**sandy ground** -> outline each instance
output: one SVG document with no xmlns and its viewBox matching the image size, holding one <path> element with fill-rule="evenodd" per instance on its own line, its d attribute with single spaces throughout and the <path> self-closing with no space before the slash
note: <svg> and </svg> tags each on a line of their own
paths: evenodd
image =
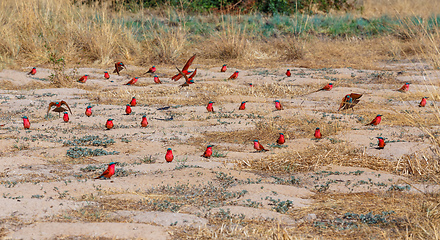
<svg viewBox="0 0 440 240">
<path fill-rule="evenodd" d="M 280 176 L 294 176 L 302 181 L 297 185 L 281 185 L 271 174 L 240 168 L 236 164 L 283 153 L 295 153 L 337 142 L 362 150 L 364 155 L 378 157 L 397 163 L 403 156 L 416 153 L 430 155 L 432 146 L 425 133 L 410 124 L 401 124 L 391 117 L 409 109 L 415 114 L 435 113 L 433 100 L 424 108 L 416 107 L 422 97 L 436 92 L 439 84 L 438 71 L 426 69 L 422 66 L 407 64 L 384 65 L 391 80 L 376 78 L 376 71 L 349 69 L 300 69 L 291 67 L 293 77 L 286 77 L 284 73 L 288 66 L 277 69 L 257 69 L 241 70 L 237 80 L 225 80 L 237 69 L 231 68 L 225 73 L 195 64 L 198 69 L 196 83 L 187 88 L 178 88 L 184 81 L 174 82 L 168 78 L 175 72 L 171 69 L 159 69 L 157 74 L 164 83 L 160 85 L 153 84 L 153 75 L 140 75 L 146 69 L 131 66 L 119 76 L 113 74 L 109 81 L 102 77 L 104 69 L 79 68 L 77 76 L 88 74 L 90 79 L 84 84 L 74 83 L 70 88 L 52 88 L 48 80 L 50 69 L 39 68 L 36 76 L 27 76 L 25 71 L 2 70 L 0 80 L 19 90 L 0 90 L 0 124 L 6 124 L 0 128 L 0 191 L 3 197 L 0 201 L 1 234 L 7 239 L 45 239 L 73 236 L 89 237 L 165 239 L 173 239 L 172 231 L 179 227 L 210 228 L 210 216 L 229 214 L 249 219 L 274 220 L 293 225 L 313 219 L 313 215 L 298 221 L 274 209 L 274 201 L 291 201 L 290 209 L 300 209 L 313 204 L 313 196 L 321 191 L 342 193 L 387 191 L 392 185 L 406 186 L 410 179 L 390 173 L 357 167 L 319 166 L 313 171 Z M 287 120 L 308 116 L 317 121 L 339 123 L 344 129 L 329 136 L 323 128 L 324 139 L 315 142 L 312 131 L 304 132 L 294 129 L 279 129 L 289 134 L 285 147 L 272 147 L 278 136 L 274 135 L 271 141 L 261 142 L 271 151 L 259 153 L 254 151 L 252 140 L 245 141 L 241 138 L 211 142 L 207 135 L 227 132 L 254 131 L 256 123 L 282 119 Z M 112 139 L 113 143 L 106 146 L 95 146 L 88 142 L 77 147 L 106 150 L 118 154 L 73 158 L 66 155 L 73 146 L 66 143 L 86 136 L 98 136 L 99 140 Z M 71 108 L 70 120 L 67 124 L 53 112 L 46 118 L 48 103 L 65 100 Z M 340 100 L 352 91 L 365 94 L 354 111 L 337 112 Z M 94 180 L 112 160 L 121 164 L 115 167 L 120 172 L 109 180 Z M 215 144 L 214 150 L 225 156 L 206 159 L 200 156 L 208 144 Z M 438 192 L 438 185 L 420 185 L 407 191 Z M 184 197 L 188 203 L 175 209 L 170 202 L 170 195 Z M 125 115 L 125 107 L 135 95 L 138 104 L 130 115 Z M 387 137 L 388 143 L 384 150 L 376 149 L 376 136 Z M 378 126 L 363 126 L 380 113 L 384 115 L 382 123 Z M 164 156 L 167 148 L 172 148 L 175 157 L 173 163 L 165 163 Z M 409 94 L 394 91 L 406 82 L 412 82 Z M 332 81 L 336 84 L 332 91 L 313 92 Z M 31 121 L 31 130 L 24 130 L 21 118 L 25 114 Z M 141 77 L 135 86 L 122 85 L 137 74 Z M 274 112 L 274 99 L 279 99 L 286 109 Z M 115 127 L 106 131 L 104 124 L 109 117 L 114 119 Z M 212 98 L 216 113 L 206 112 L 206 104 Z M 148 128 L 140 128 L 141 115 L 146 115 L 149 122 Z M 83 114 L 87 105 L 93 106 L 93 114 L 90 118 Z M 223 199 L 218 197 L 220 187 L 225 193 L 237 195 Z M 212 190 L 211 201 L 196 198 Z M 238 111 L 240 101 L 248 101 L 246 110 Z M 302 123 L 313 129 L 318 126 L 312 121 Z M 36 82 L 48 87 L 29 89 Z"/>
</svg>

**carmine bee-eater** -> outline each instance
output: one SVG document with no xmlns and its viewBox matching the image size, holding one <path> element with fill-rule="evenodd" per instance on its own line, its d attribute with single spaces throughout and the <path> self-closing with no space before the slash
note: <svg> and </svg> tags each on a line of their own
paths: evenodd
<svg viewBox="0 0 440 240">
<path fill-rule="evenodd" d="M 290 69 L 287 69 L 286 74 L 287 77 L 291 77 L 291 73 Z"/>
<path fill-rule="evenodd" d="M 21 118 L 23 119 L 23 123 L 24 129 L 29 129 L 30 127 L 30 123 L 28 117 L 24 116 Z"/>
<path fill-rule="evenodd" d="M 148 126 L 148 122 L 145 114 L 143 117 L 142 115 L 141 126 L 143 127 L 147 127 Z"/>
<path fill-rule="evenodd" d="M 322 136 L 320 130 L 320 128 L 316 128 L 315 131 L 314 136 L 316 139 L 320 139 Z"/>
<path fill-rule="evenodd" d="M 63 118 L 64 122 L 68 123 L 67 122 L 69 121 L 69 117 L 67 112 L 64 112 Z"/>
<path fill-rule="evenodd" d="M 285 143 L 285 138 L 283 133 L 279 133 L 279 137 L 277 141 L 277 143 L 281 145 Z"/>
<path fill-rule="evenodd" d="M 150 68 L 149 69 L 146 73 L 154 73 L 156 71 L 156 67 L 154 66 L 153 66 Z"/>
<path fill-rule="evenodd" d="M 381 122 L 381 116 L 383 115 L 378 114 L 370 123 L 365 125 L 365 126 L 372 125 L 376 126 L 377 125 Z"/>
<path fill-rule="evenodd" d="M 166 162 L 170 163 L 171 162 L 173 161 L 174 157 L 172 151 L 172 149 L 170 148 L 168 148 L 166 153 L 165 158 Z"/>
<path fill-rule="evenodd" d="M 130 108 L 130 104 L 127 104 L 126 107 L 125 111 L 128 116 L 132 111 L 131 106 Z"/>
<path fill-rule="evenodd" d="M 157 75 L 153 77 L 155 78 L 153 79 L 156 84 L 162 84 L 158 76 Z"/>
<path fill-rule="evenodd" d="M 225 63 L 221 68 L 221 72 L 226 72 L 227 68 L 227 66 Z"/>
<path fill-rule="evenodd" d="M 380 137 L 376 137 L 378 140 L 378 145 L 377 149 L 384 149 L 385 145 L 386 145 L 384 139 L 385 138 Z"/>
<path fill-rule="evenodd" d="M 216 103 L 212 101 L 209 101 L 207 107 L 206 107 L 208 112 L 214 112 L 213 105 L 213 103 Z"/>
<path fill-rule="evenodd" d="M 333 84 L 334 83 L 329 83 L 322 88 L 318 90 L 317 89 L 317 93 L 319 91 L 328 91 L 332 90 Z"/>
<path fill-rule="evenodd" d="M 120 75 L 120 70 L 121 72 L 124 68 L 126 69 L 125 65 L 121 62 L 117 62 L 116 64 L 115 62 L 115 71 L 114 69 L 113 73 L 118 73 L 116 74 Z"/>
<path fill-rule="evenodd" d="M 189 71 L 188 70 L 190 66 L 194 60 L 196 56 L 195 53 L 186 63 L 181 71 L 185 75 L 190 74 L 188 73 L 192 73 Z M 183 76 L 180 72 L 179 70 L 179 73 L 173 76 L 172 79 L 172 80 L 177 81 Z"/>
<path fill-rule="evenodd" d="M 235 71 L 228 79 L 228 80 L 231 79 L 236 79 L 238 77 L 239 71 Z"/>
<path fill-rule="evenodd" d="M 425 107 L 426 106 L 428 97 L 423 97 L 420 103 L 419 102 L 419 107 Z"/>
<path fill-rule="evenodd" d="M 339 108 L 338 111 L 352 108 L 360 101 L 359 98 L 360 98 L 364 95 L 363 94 L 351 93 L 352 94 L 348 94 L 343 98 Z"/>
<path fill-rule="evenodd" d="M 28 75 L 35 75 L 36 73 L 36 67 L 34 67 L 30 70 L 31 71 L 26 74 Z"/>
<path fill-rule="evenodd" d="M 49 112 L 53 105 L 54 106 L 56 107 L 51 111 L 58 112 L 60 114 L 61 112 L 65 112 L 68 110 L 64 108 L 63 109 L 62 105 L 66 105 L 71 114 L 72 114 L 72 113 L 69 106 L 68 105 L 65 101 L 62 101 L 58 102 L 53 102 L 49 103 L 48 111 L 47 112 L 47 117 L 49 113 Z"/>
<path fill-rule="evenodd" d="M 126 85 L 133 85 L 138 81 L 138 77 L 134 77 L 134 78 L 130 80 L 130 81 L 125 84 Z"/>
<path fill-rule="evenodd" d="M 202 156 L 201 154 L 202 157 L 209 158 L 211 157 L 213 152 L 212 149 L 212 147 L 215 145 L 208 145 L 204 153 L 203 154 Z"/>
<path fill-rule="evenodd" d="M 185 79 L 185 83 L 184 83 L 179 87 L 184 87 L 189 86 L 189 85 L 194 83 L 193 77 L 195 76 L 197 72 L 197 67 L 194 71 L 190 76 L 191 77 L 187 77 L 186 74 L 185 74 L 180 70 L 176 67 L 176 68 L 179 72 Z"/>
<path fill-rule="evenodd" d="M 134 97 L 132 97 L 132 99 L 130 103 L 130 106 L 134 107 L 135 105 L 136 107 L 137 101 L 136 103 L 136 98 Z"/>
<path fill-rule="evenodd" d="M 90 117 L 92 114 L 92 107 L 91 106 L 87 106 L 85 113 L 86 116 Z"/>
<path fill-rule="evenodd" d="M 245 104 L 248 102 L 246 101 L 242 101 L 240 106 L 239 109 L 240 110 L 245 110 L 245 106 L 246 108 Z"/>
<path fill-rule="evenodd" d="M 113 123 L 113 119 L 109 118 L 111 119 L 108 119 L 105 126 L 106 126 L 107 130 L 109 130 L 113 128 L 114 124 Z"/>
<path fill-rule="evenodd" d="M 275 106 L 276 110 L 283 110 L 284 109 L 279 100 L 275 100 L 274 103 L 275 101 Z"/>
<path fill-rule="evenodd" d="M 78 80 L 78 82 L 83 83 L 85 83 L 87 81 L 88 75 L 87 74 L 83 76 Z"/>
<path fill-rule="evenodd" d="M 109 179 L 114 175 L 115 171 L 115 165 L 119 163 L 117 162 L 111 162 L 110 164 L 109 162 L 108 168 L 99 176 L 94 179 Z"/>
<path fill-rule="evenodd" d="M 409 91 L 409 87 L 410 83 L 406 82 L 408 83 L 406 83 L 399 89 L 396 91 L 403 92 L 404 93 Z"/>
<path fill-rule="evenodd" d="M 248 83 L 249 87 L 253 87 L 253 83 L 249 83 L 249 85 Z"/>
<path fill-rule="evenodd" d="M 106 71 L 104 73 L 104 77 L 105 79 L 109 79 L 110 77 L 109 73 Z"/>
<path fill-rule="evenodd" d="M 254 150 L 255 148 L 258 152 L 265 151 L 270 151 L 266 149 L 262 146 L 262 144 L 257 140 L 253 140 L 254 144 Z"/>
</svg>

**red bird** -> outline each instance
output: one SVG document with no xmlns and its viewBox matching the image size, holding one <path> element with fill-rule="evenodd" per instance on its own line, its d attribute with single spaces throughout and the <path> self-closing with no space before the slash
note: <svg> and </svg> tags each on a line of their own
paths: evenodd
<svg viewBox="0 0 440 240">
<path fill-rule="evenodd" d="M 247 102 L 248 101 L 244 101 L 242 102 L 241 103 L 241 104 L 239 108 L 239 110 L 245 110 L 245 105 Z"/>
<path fill-rule="evenodd" d="M 134 77 L 134 78 L 130 80 L 130 81 L 125 84 L 126 85 L 133 85 L 138 81 L 138 77 Z"/>
<path fill-rule="evenodd" d="M 29 129 L 30 127 L 30 123 L 28 117 L 24 116 L 23 118 L 22 116 L 24 129 Z"/>
<path fill-rule="evenodd" d="M 170 148 L 168 148 L 166 153 L 165 158 L 166 162 L 170 163 L 171 162 L 173 161 L 174 157 L 172 151 L 172 149 Z"/>
<path fill-rule="evenodd" d="M 224 64 L 221 69 L 221 72 L 226 72 L 227 68 L 227 66 L 228 65 Z"/>
<path fill-rule="evenodd" d="M 137 102 L 136 103 L 136 98 L 134 97 L 132 97 L 132 99 L 130 103 L 130 104 L 132 107 L 136 106 Z"/>
<path fill-rule="evenodd" d="M 266 149 L 262 146 L 262 144 L 257 140 L 252 141 L 254 142 L 254 150 L 255 148 L 258 152 L 265 151 L 270 151 Z"/>
<path fill-rule="evenodd" d="M 179 86 L 181 87 L 185 87 L 189 86 L 189 85 L 194 83 L 194 80 L 190 80 L 189 82 L 186 82 Z"/>
<path fill-rule="evenodd" d="M 114 69 L 113 73 L 118 73 L 116 74 L 120 75 L 120 70 L 121 72 L 124 68 L 126 69 L 125 65 L 121 62 L 117 62 L 116 64 L 115 62 L 115 71 Z"/>
<path fill-rule="evenodd" d="M 113 128 L 114 124 L 113 123 L 113 118 L 112 120 L 111 118 L 107 120 L 106 125 L 107 130 L 109 130 Z"/>
<path fill-rule="evenodd" d="M 88 75 L 87 74 L 83 76 L 78 80 L 78 82 L 83 83 L 85 83 L 87 81 Z"/>
<path fill-rule="evenodd" d="M 426 106 L 427 100 L 425 100 L 429 98 L 427 97 L 423 97 L 420 103 L 419 102 L 419 107 L 425 107 Z"/>
<path fill-rule="evenodd" d="M 401 92 L 405 92 L 404 93 L 409 91 L 409 87 L 410 83 L 406 82 L 408 83 L 406 83 L 399 89 L 397 91 Z"/>
<path fill-rule="evenodd" d="M 60 114 L 62 112 L 64 112 L 68 110 L 64 108 L 63 109 L 62 105 L 66 105 L 71 114 L 72 114 L 72 113 L 69 106 L 68 105 L 65 101 L 62 101 L 58 102 L 53 102 L 49 103 L 48 111 L 47 112 L 47 117 L 49 113 L 49 112 L 53 105 L 54 106 L 56 107 L 51 111 L 58 112 Z"/>
<path fill-rule="evenodd" d="M 148 122 L 145 114 L 143 117 L 142 115 L 141 126 L 143 127 L 147 127 L 148 126 Z"/>
<path fill-rule="evenodd" d="M 385 145 L 386 145 L 384 139 L 381 137 L 375 137 L 378 138 L 378 145 L 377 149 L 384 149 Z"/>
<path fill-rule="evenodd" d="M 215 145 L 208 145 L 205 151 L 202 156 L 202 157 L 209 158 L 211 157 L 213 152 L 212 149 L 212 147 Z"/>
<path fill-rule="evenodd" d="M 68 123 L 67 122 L 69 121 L 69 117 L 67 112 L 64 112 L 63 118 L 64 122 Z"/>
<path fill-rule="evenodd" d="M 213 105 L 213 103 L 216 103 L 212 101 L 209 101 L 207 107 L 206 107 L 208 112 L 214 112 Z"/>
<path fill-rule="evenodd" d="M 280 100 L 276 100 L 274 101 L 275 103 L 276 110 L 283 110 L 284 109 L 280 102 L 278 101 Z"/>
<path fill-rule="evenodd" d="M 291 74 L 290 69 L 287 69 L 286 74 L 287 77 L 291 77 Z"/>
<path fill-rule="evenodd" d="M 316 128 L 315 131 L 314 136 L 316 139 L 320 139 L 322 136 L 320 130 L 320 128 Z"/>
<path fill-rule="evenodd" d="M 194 60 L 196 56 L 195 53 L 186 63 L 181 71 L 183 73 L 186 75 L 190 73 L 190 71 L 188 71 L 188 70 L 190 66 Z M 179 70 L 179 73 L 172 77 L 172 80 L 177 81 L 183 76 L 180 72 Z"/>
<path fill-rule="evenodd" d="M 115 162 L 112 162 L 110 163 L 109 164 L 107 170 L 106 170 L 99 176 L 94 179 L 109 179 L 114 175 L 115 171 L 115 165 L 119 163 Z"/>
<path fill-rule="evenodd" d="M 231 79 L 236 79 L 238 77 L 239 71 L 235 71 L 228 79 L 228 80 Z"/>
<path fill-rule="evenodd" d="M 352 108 L 360 101 L 359 98 L 360 98 L 364 95 L 363 94 L 351 93 L 352 94 L 348 94 L 343 98 L 339 108 L 338 111 Z"/>
<path fill-rule="evenodd" d="M 156 71 L 156 67 L 154 66 L 153 66 L 150 68 L 149 69 L 146 73 L 154 73 Z"/>
<path fill-rule="evenodd" d="M 90 117 L 92 114 L 92 107 L 91 106 L 87 106 L 85 113 L 86 116 Z"/>
<path fill-rule="evenodd" d="M 35 75 L 36 73 L 36 67 L 33 67 L 29 73 L 26 74 L 28 75 Z"/>
<path fill-rule="evenodd" d="M 156 84 L 162 84 L 158 76 L 157 75 L 153 77 L 155 78 L 153 79 Z"/>
<path fill-rule="evenodd" d="M 334 83 L 329 83 L 322 88 L 318 90 L 317 89 L 317 93 L 319 91 L 328 91 L 332 90 L 333 84 Z"/>
<path fill-rule="evenodd" d="M 106 71 L 104 73 L 104 78 L 109 79 L 110 77 L 109 73 Z"/>
<path fill-rule="evenodd" d="M 180 70 L 176 67 L 176 68 L 179 72 L 185 79 L 187 81 L 181 85 L 180 86 L 180 87 L 184 87 L 189 86 L 189 85 L 194 83 L 193 77 L 195 76 L 197 72 L 197 67 L 194 71 L 190 76 L 191 77 L 187 77 L 186 74 L 185 74 Z"/>
<path fill-rule="evenodd" d="M 365 126 L 372 125 L 376 126 L 377 125 L 381 122 L 381 116 L 383 115 L 378 114 L 370 123 L 365 125 Z"/>
<path fill-rule="evenodd" d="M 126 107 L 125 111 L 128 116 L 132 111 L 131 106 L 130 108 L 130 104 L 127 104 Z"/>
<path fill-rule="evenodd" d="M 279 133 L 280 135 L 277 141 L 277 143 L 281 145 L 285 143 L 285 138 L 283 133 Z"/>
</svg>

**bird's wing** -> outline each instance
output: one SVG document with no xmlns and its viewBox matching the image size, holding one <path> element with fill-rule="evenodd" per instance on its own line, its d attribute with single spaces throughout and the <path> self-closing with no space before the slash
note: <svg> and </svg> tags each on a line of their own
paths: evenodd
<svg viewBox="0 0 440 240">
<path fill-rule="evenodd" d="M 352 93 L 351 92 L 350 97 L 354 100 L 361 98 L 363 95 L 363 94 Z"/>
<path fill-rule="evenodd" d="M 194 54 L 187 62 L 184 66 L 182 70 L 183 71 L 188 70 L 190 66 L 194 60 L 196 56 L 196 54 Z"/>
<path fill-rule="evenodd" d="M 113 73 L 117 73 L 119 76 L 119 68 L 117 63 L 115 63 L 115 71 L 114 69 Z"/>
<path fill-rule="evenodd" d="M 179 72 L 179 74 L 185 78 L 186 82 L 188 82 L 188 78 L 181 70 L 176 67 L 176 68 Z"/>
<path fill-rule="evenodd" d="M 63 100 L 63 101 L 60 102 L 60 106 L 64 104 L 65 105 L 66 105 L 70 112 L 72 114 L 71 110 L 67 103 Z"/>
<path fill-rule="evenodd" d="M 47 110 L 47 115 L 48 115 L 50 110 L 52 106 L 56 105 L 56 103 L 55 102 L 51 102 L 50 104 L 49 102 L 48 112 Z"/>
<path fill-rule="evenodd" d="M 191 74 L 189 78 L 191 79 L 195 76 L 197 72 L 197 67 L 192 74 Z"/>
</svg>

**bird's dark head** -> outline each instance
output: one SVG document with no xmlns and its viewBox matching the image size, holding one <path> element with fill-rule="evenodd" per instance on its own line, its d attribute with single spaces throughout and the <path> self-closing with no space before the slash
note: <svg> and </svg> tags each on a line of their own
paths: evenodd
<svg viewBox="0 0 440 240">
<path fill-rule="evenodd" d="M 135 77 L 135 79 L 138 79 L 138 77 Z"/>
<path fill-rule="evenodd" d="M 123 66 L 125 65 L 121 62 L 119 62 L 118 65 Z"/>
<path fill-rule="evenodd" d="M 209 101 L 208 104 L 210 104 L 215 103 L 213 101 Z"/>
<path fill-rule="evenodd" d="M 378 113 L 377 117 L 381 117 L 383 115 L 379 114 Z"/>
<path fill-rule="evenodd" d="M 87 106 L 87 109 L 93 108 L 90 106 L 91 105 Z"/>
<path fill-rule="evenodd" d="M 126 104 L 126 106 L 130 106 L 130 104 Z"/>
<path fill-rule="evenodd" d="M 110 118 L 106 121 L 112 121 L 114 120 Z"/>
<path fill-rule="evenodd" d="M 235 73 L 239 73 L 239 71 L 235 71 Z"/>
<path fill-rule="evenodd" d="M 242 101 L 242 104 L 247 103 L 247 101 Z"/>
<path fill-rule="evenodd" d="M 28 117 L 26 116 L 21 117 L 24 119 L 28 119 Z"/>
<path fill-rule="evenodd" d="M 318 128 L 314 129 L 316 130 L 320 130 L 319 126 Z"/>
<path fill-rule="evenodd" d="M 407 82 L 404 84 L 408 85 L 412 84 Z"/>
<path fill-rule="evenodd" d="M 146 118 L 146 115 L 143 115 L 142 118 Z"/>
<path fill-rule="evenodd" d="M 104 73 L 108 73 L 106 70 Z"/>
<path fill-rule="evenodd" d="M 132 99 L 135 99 L 135 97 L 132 97 Z"/>
<path fill-rule="evenodd" d="M 284 134 L 283 133 L 279 133 L 279 134 L 284 136 Z"/>
<path fill-rule="evenodd" d="M 88 77 L 90 75 L 85 74 L 84 76 Z"/>
<path fill-rule="evenodd" d="M 334 85 L 332 84 L 334 83 L 329 83 L 330 86 Z"/>
<path fill-rule="evenodd" d="M 223 64 L 223 66 L 226 66 L 226 64 Z"/>
<path fill-rule="evenodd" d="M 55 102 L 56 105 L 60 104 L 58 103 L 60 102 Z"/>
<path fill-rule="evenodd" d="M 194 80 L 190 80 L 190 83 L 194 83 Z"/>
<path fill-rule="evenodd" d="M 157 78 L 159 76 L 155 75 L 154 77 Z"/>
<path fill-rule="evenodd" d="M 208 145 L 207 148 L 211 148 L 215 145 Z"/>
<path fill-rule="evenodd" d="M 69 113 L 65 112 L 64 112 L 65 115 Z"/>
<path fill-rule="evenodd" d="M 152 67 L 155 68 L 155 66 Z"/>
<path fill-rule="evenodd" d="M 273 101 L 279 103 L 279 100 L 278 100 Z"/>
<path fill-rule="evenodd" d="M 428 99 L 430 97 L 423 97 L 424 99 Z"/>
<path fill-rule="evenodd" d="M 111 166 L 112 165 L 116 165 L 120 163 L 118 162 L 111 162 L 107 165 Z"/>
<path fill-rule="evenodd" d="M 290 71 L 290 69 L 287 69 L 287 71 Z"/>
<path fill-rule="evenodd" d="M 167 151 L 171 151 L 173 149 L 169 148 L 168 147 Z"/>
<path fill-rule="evenodd" d="M 36 69 L 36 67 L 33 67 L 33 69 Z"/>
<path fill-rule="evenodd" d="M 255 139 L 254 141 L 253 139 L 253 142 L 257 142 L 259 141 Z"/>
<path fill-rule="evenodd" d="M 382 137 L 377 137 L 375 138 L 384 140 L 384 138 Z"/>
</svg>

